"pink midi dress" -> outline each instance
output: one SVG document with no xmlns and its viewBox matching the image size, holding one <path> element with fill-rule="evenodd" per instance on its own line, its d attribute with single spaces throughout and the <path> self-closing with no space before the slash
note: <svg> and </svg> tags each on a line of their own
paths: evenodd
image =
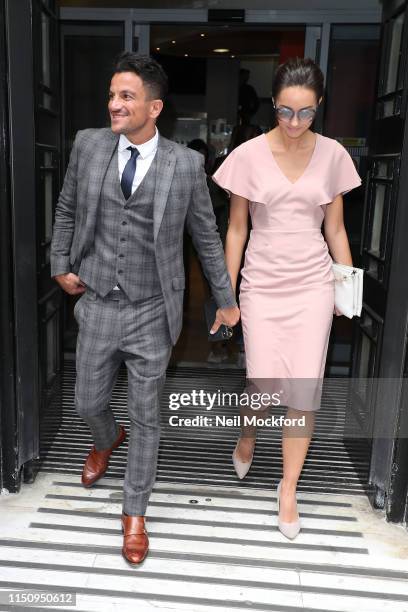
<svg viewBox="0 0 408 612">
<path fill-rule="evenodd" d="M 334 279 L 331 256 L 321 230 L 326 208 L 337 196 L 361 185 L 361 179 L 349 154 L 343 146 L 334 139 L 316 133 L 315 147 L 308 165 L 301 176 L 293 184 L 284 174 L 277 163 L 264 134 L 247 141 L 232 151 L 213 176 L 213 180 L 230 194 L 236 194 L 248 200 L 252 227 L 245 255 L 239 299 L 246 357 L 247 377 L 253 381 L 279 381 L 278 386 L 282 387 L 282 380 L 292 381 L 292 399 L 286 405 L 303 410 L 316 410 L 320 408 L 321 391 L 334 308 Z"/>
</svg>

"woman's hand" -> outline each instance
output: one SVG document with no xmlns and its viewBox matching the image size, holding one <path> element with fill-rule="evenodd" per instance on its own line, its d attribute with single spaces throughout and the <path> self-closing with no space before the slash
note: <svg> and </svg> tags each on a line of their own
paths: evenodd
<svg viewBox="0 0 408 612">
<path fill-rule="evenodd" d="M 335 306 L 334 308 L 334 314 L 337 316 L 342 316 L 342 314 Z"/>
</svg>

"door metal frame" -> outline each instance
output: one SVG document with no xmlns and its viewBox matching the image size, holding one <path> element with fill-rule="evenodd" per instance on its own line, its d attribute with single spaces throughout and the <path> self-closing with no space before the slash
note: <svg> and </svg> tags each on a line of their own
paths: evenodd
<svg viewBox="0 0 408 612">
<path fill-rule="evenodd" d="M 9 161 L 10 149 L 8 103 L 8 82 L 7 59 L 6 30 L 6 10 L 5 3 L 3 0 L 0 4 L 0 156 L 0 174 L 3 180 L 0 190 L 0 333 L 2 340 L 0 344 L 0 493 L 14 489 L 13 476 L 15 472 L 16 458 L 17 413 L 15 391 L 16 378 L 15 363 L 15 327 L 13 303 L 14 299 L 13 264 L 12 231 L 12 214 L 10 188 L 11 186 Z"/>
<path fill-rule="evenodd" d="M 15 436 L 14 441 L 15 462 L 13 478 L 15 482 L 10 482 L 10 491 L 17 491 L 20 486 L 20 467 L 39 454 L 39 406 L 37 292 L 36 245 L 36 220 L 35 207 L 30 205 L 33 201 L 36 187 L 35 179 L 34 122 L 33 54 L 31 28 L 31 0 L 21 0 L 18 4 L 11 0 L 5 0 L 6 10 L 8 98 L 10 146 L 10 190 L 11 212 L 14 303 L 15 390 L 16 411 L 14 427 L 16 431 L 7 433 Z"/>
<path fill-rule="evenodd" d="M 381 24 L 382 18 L 382 7 L 376 9 L 338 9 L 334 10 L 318 9 L 305 11 L 297 10 L 246 10 L 243 25 L 249 26 L 296 25 L 305 27 L 305 49 L 304 56 L 312 58 L 320 67 L 327 82 L 327 76 L 331 31 L 332 26 L 337 25 Z M 149 46 L 150 24 L 199 24 L 208 25 L 208 9 L 137 9 L 115 8 L 86 8 L 60 7 L 60 20 L 65 21 L 91 21 L 120 22 L 124 23 L 125 39 L 125 50 L 131 51 L 133 46 L 133 36 L 137 35 L 139 39 L 139 53 L 149 54 L 150 50 Z"/>
<path fill-rule="evenodd" d="M 407 522 L 408 514 L 408 447 L 407 376 L 408 370 L 407 327 L 408 279 L 406 272 L 406 257 L 405 248 L 408 223 L 408 213 L 405 205 L 408 193 L 408 177 L 406 172 L 408 137 L 407 99 L 408 93 L 407 65 L 408 51 L 408 4 L 406 0 L 402 2 L 387 2 L 384 7 L 383 44 L 378 87 L 377 104 L 401 94 L 401 101 L 398 113 L 394 102 L 395 120 L 398 115 L 401 141 L 392 143 L 393 147 L 391 157 L 396 159 L 392 176 L 395 199 L 391 249 L 387 258 L 389 263 L 385 290 L 384 307 L 384 326 L 382 332 L 381 360 L 379 364 L 379 383 L 375 406 L 375 418 L 372 460 L 370 467 L 370 479 L 376 487 L 376 497 L 374 501 L 377 507 L 385 508 L 388 520 L 395 522 Z M 390 22 L 402 13 L 406 16 L 401 40 L 400 57 L 403 63 L 401 72 L 403 79 L 401 84 L 397 83 L 392 91 L 388 91 L 384 85 L 388 63 Z M 387 151 L 377 152 L 377 157 L 385 159 L 389 156 Z M 378 123 L 389 120 L 380 114 L 378 118 Z M 392 386 L 387 380 L 393 381 Z"/>
<path fill-rule="evenodd" d="M 326 78 L 331 24 L 381 23 L 381 8 L 377 9 L 338 9 L 334 10 L 318 9 L 305 11 L 289 10 L 245 10 L 245 24 L 261 25 L 288 24 L 306 25 L 305 56 L 315 58 L 316 43 L 321 37 L 320 52 L 320 57 L 316 58 L 323 73 Z M 60 7 L 60 19 L 65 21 L 74 20 L 86 20 L 121 21 L 125 23 L 125 50 L 132 51 L 132 39 L 135 32 L 135 27 L 139 28 L 139 53 L 149 54 L 149 40 L 150 24 L 157 23 L 195 23 L 208 24 L 208 9 L 162 9 L 88 8 Z"/>
<path fill-rule="evenodd" d="M 322 71 L 326 82 L 330 42 L 331 26 L 335 24 L 376 24 L 381 23 L 382 14 L 380 9 L 334 9 L 330 10 L 322 9 L 317 9 L 305 11 L 279 9 L 275 10 L 245 10 L 245 25 L 305 25 L 305 49 L 304 56 L 312 58 L 319 66 Z M 125 37 L 125 50 L 132 51 L 133 47 L 133 36 L 138 36 L 139 40 L 138 53 L 150 55 L 150 24 L 158 23 L 163 24 L 180 24 L 195 23 L 208 24 L 208 9 L 166 9 L 88 8 L 60 7 L 60 19 L 64 21 L 120 21 L 124 23 Z M 322 112 L 317 120 L 316 129 L 321 130 Z M 325 98 L 322 103 L 324 108 Z"/>
<path fill-rule="evenodd" d="M 64 20 L 94 20 L 98 19 L 107 21 L 114 20 L 129 21 L 139 23 L 208 23 L 208 9 L 148 9 L 126 8 L 92 8 L 60 7 L 60 18 Z M 326 23 L 337 23 L 341 24 L 358 23 L 381 23 L 381 8 L 375 9 L 356 9 L 352 10 L 348 9 L 335 9 L 287 10 L 283 9 L 271 10 L 245 10 L 245 23 L 272 24 L 307 24 L 314 25 Z"/>
</svg>

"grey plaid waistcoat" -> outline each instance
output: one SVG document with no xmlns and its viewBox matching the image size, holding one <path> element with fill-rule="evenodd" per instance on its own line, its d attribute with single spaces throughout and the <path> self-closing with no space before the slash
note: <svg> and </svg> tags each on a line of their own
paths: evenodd
<svg viewBox="0 0 408 612">
<path fill-rule="evenodd" d="M 131 300 L 144 299 L 162 293 L 155 257 L 153 234 L 153 204 L 156 182 L 157 159 L 156 155 L 147 173 L 139 186 L 126 202 L 120 186 L 118 168 L 118 155 L 117 149 L 112 157 L 103 181 L 95 228 L 94 244 L 82 260 L 79 271 L 80 278 L 100 295 L 104 297 L 118 283 Z"/>
</svg>

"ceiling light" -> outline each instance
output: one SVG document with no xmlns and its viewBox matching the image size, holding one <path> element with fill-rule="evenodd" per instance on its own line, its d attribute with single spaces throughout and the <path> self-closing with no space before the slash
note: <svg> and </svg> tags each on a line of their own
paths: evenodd
<svg viewBox="0 0 408 612">
<path fill-rule="evenodd" d="M 235 55 L 232 55 L 229 57 L 234 58 L 235 58 Z"/>
<path fill-rule="evenodd" d="M 186 54 L 184 54 L 185 57 L 189 57 L 188 56 L 187 52 Z"/>
<path fill-rule="evenodd" d="M 176 41 L 174 40 L 172 40 L 172 44 L 176 44 Z"/>
<path fill-rule="evenodd" d="M 202 32 L 200 36 L 202 37 L 205 37 L 205 34 L 203 33 Z"/>
<path fill-rule="evenodd" d="M 226 48 L 217 48 L 213 49 L 214 52 L 219 53 L 226 53 L 230 51 L 230 49 Z"/>
<path fill-rule="evenodd" d="M 159 51 L 160 51 L 160 47 L 156 47 L 156 50 Z"/>
</svg>

